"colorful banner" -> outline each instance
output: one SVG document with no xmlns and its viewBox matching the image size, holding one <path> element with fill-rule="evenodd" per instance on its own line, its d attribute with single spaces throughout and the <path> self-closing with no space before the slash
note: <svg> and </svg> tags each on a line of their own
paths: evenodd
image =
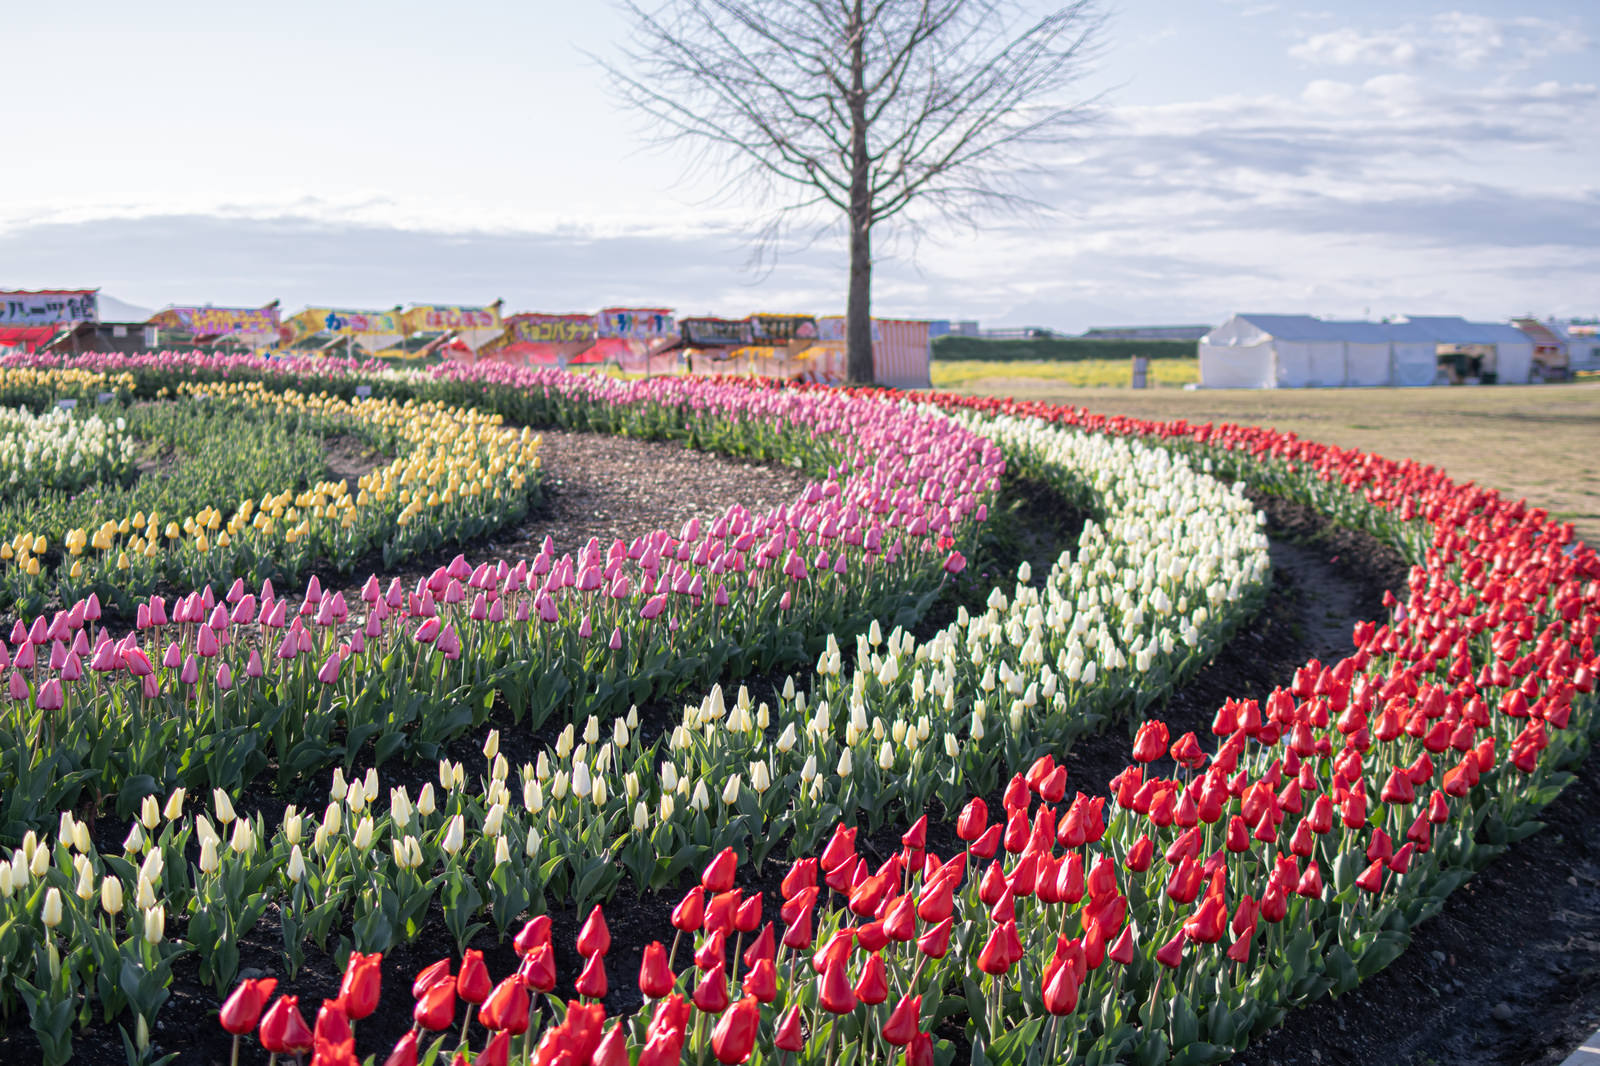
<svg viewBox="0 0 1600 1066">
<path fill-rule="evenodd" d="M 598 333 L 601 338 L 623 338 L 647 340 L 665 337 L 675 332 L 675 322 L 671 309 L 605 308 L 597 316 Z"/>
<path fill-rule="evenodd" d="M 403 321 L 409 332 L 434 333 L 462 330 L 495 329 L 502 326 L 498 307 L 475 307 L 432 305 L 418 305 L 404 311 Z"/>
<path fill-rule="evenodd" d="M 284 321 L 278 331 L 280 344 L 291 346 L 306 338 L 317 335 L 338 336 L 398 336 L 402 334 L 400 314 L 396 311 L 368 311 L 326 308 L 308 308 Z"/>
<path fill-rule="evenodd" d="M 508 342 L 545 343 L 571 343 L 592 342 L 596 336 L 596 325 L 594 315 L 565 315 L 525 313 L 508 317 L 504 322 Z"/>
<path fill-rule="evenodd" d="M 160 311 L 149 320 L 148 324 L 163 329 L 181 330 L 197 337 L 221 336 L 243 334 L 277 335 L 279 328 L 279 309 L 275 306 L 260 308 L 174 307 Z"/>
<path fill-rule="evenodd" d="M 43 326 L 98 321 L 97 290 L 0 290 L 0 326 Z"/>
</svg>

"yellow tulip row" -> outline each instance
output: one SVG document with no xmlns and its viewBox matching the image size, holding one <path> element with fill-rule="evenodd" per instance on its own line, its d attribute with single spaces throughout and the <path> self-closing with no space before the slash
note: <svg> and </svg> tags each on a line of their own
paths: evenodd
<svg viewBox="0 0 1600 1066">
<path fill-rule="evenodd" d="M 63 536 L 63 550 L 72 560 L 70 577 L 83 577 L 83 555 L 89 548 L 105 557 L 116 552 L 116 569 L 127 570 L 139 556 L 154 558 L 164 550 L 225 548 L 242 536 L 254 537 L 258 551 L 276 538 L 291 546 L 317 532 L 352 529 L 365 512 L 397 512 L 397 524 L 404 526 L 426 510 L 473 500 L 502 500 L 506 492 L 521 492 L 540 463 L 536 453 L 542 439 L 527 429 L 504 429 L 501 417 L 439 404 L 370 399 L 352 402 L 328 395 L 268 391 L 258 382 L 197 384 L 185 383 L 173 391 L 180 402 L 213 401 L 365 424 L 397 442 L 398 457 L 386 466 L 359 478 L 354 496 L 345 481 L 324 481 L 306 490 L 290 490 L 240 502 L 230 517 L 216 504 L 183 518 L 141 512 L 88 529 L 74 528 Z M 13 561 L 31 575 L 39 572 L 38 556 L 48 549 L 48 538 L 36 533 L 20 533 L 0 546 L 0 561 Z M 62 378 L 83 372 L 55 371 Z"/>
</svg>

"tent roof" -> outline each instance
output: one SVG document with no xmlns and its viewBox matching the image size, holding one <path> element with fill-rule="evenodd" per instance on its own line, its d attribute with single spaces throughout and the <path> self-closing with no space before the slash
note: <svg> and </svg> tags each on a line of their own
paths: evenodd
<svg viewBox="0 0 1600 1066">
<path fill-rule="evenodd" d="M 1506 324 L 1471 322 L 1459 316 L 1407 316 L 1390 326 L 1396 331 L 1392 338 L 1396 340 L 1432 340 L 1439 343 L 1500 344 L 1510 343 L 1531 344 L 1531 338 L 1514 327 Z"/>
<path fill-rule="evenodd" d="M 1280 315 L 1245 313 L 1233 316 L 1271 338 L 1290 341 L 1323 341 L 1365 343 L 1409 342 L 1473 344 L 1528 344 L 1532 339 L 1515 327 L 1499 323 L 1471 322 L 1459 316 L 1409 316 L 1394 322 L 1380 322 L 1324 320 L 1308 315 Z"/>
<path fill-rule="evenodd" d="M 1281 315 L 1248 313 L 1235 316 L 1270 336 L 1282 340 L 1307 341 L 1335 341 L 1347 339 L 1348 334 L 1343 327 L 1353 324 L 1327 322 L 1308 315 Z"/>
</svg>

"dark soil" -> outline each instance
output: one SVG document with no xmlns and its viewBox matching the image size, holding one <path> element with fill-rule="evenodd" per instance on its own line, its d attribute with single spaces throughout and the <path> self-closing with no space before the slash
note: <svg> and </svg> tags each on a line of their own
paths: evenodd
<svg viewBox="0 0 1600 1066">
<path fill-rule="evenodd" d="M 1589 816 L 1600 801 L 1600 765 L 1590 759 L 1575 784 L 1544 814 L 1550 828 L 1518 845 L 1452 897 L 1442 913 L 1418 931 L 1410 952 L 1350 996 L 1304 1009 L 1235 1060 L 1236 1066 L 1463 1063 L 1473 1066 L 1556 1063 L 1600 1022 L 1600 821 Z M 1227 697 L 1263 697 L 1311 656 L 1330 661 L 1346 653 L 1355 620 L 1381 617 L 1383 591 L 1402 589 L 1407 567 L 1392 549 L 1366 536 L 1335 528 L 1310 509 L 1257 497 L 1269 517 L 1275 578 L 1268 603 L 1200 673 L 1159 711 L 1175 735 L 1191 729 L 1205 737 L 1214 709 Z M 540 515 L 490 544 L 490 553 L 527 554 L 550 532 L 560 551 L 681 521 L 696 511 L 694 499 L 788 498 L 803 480 L 796 472 L 749 467 L 669 447 L 573 435 L 546 434 L 547 496 Z M 1038 579 L 1062 547 L 1070 547 L 1083 520 L 1058 498 L 1021 486 L 1016 510 L 1036 532 L 980 553 L 968 576 L 917 628 L 926 637 L 974 593 L 979 596 L 1027 557 Z M 613 942 L 607 961 L 613 1014 L 639 1005 L 635 980 L 643 947 L 653 939 L 671 942 L 668 916 L 680 890 L 641 897 L 627 883 L 605 907 Z M 218 996 L 197 982 L 192 962 L 178 961 L 171 1000 L 153 1034 L 159 1050 L 186 1064 L 226 1064 L 231 1045 L 215 1022 Z M 359 1025 L 360 1051 L 381 1057 L 410 1024 L 409 980 L 420 968 L 456 950 L 436 911 L 423 937 L 385 956 L 385 993 L 379 1012 Z M 1128 760 L 1127 730 L 1117 728 L 1079 742 L 1063 759 L 1075 788 L 1099 793 Z M 329 955 L 310 948 L 303 971 L 279 990 L 299 994 L 309 1021 L 322 997 L 336 994 L 338 971 Z M 277 915 L 272 911 L 242 943 L 243 976 L 282 975 Z M 552 911 L 562 993 L 579 969 L 572 942 L 584 917 L 569 905 Z M 76 1060 L 97 1066 L 125 1061 L 117 1028 L 100 1025 L 79 1036 Z M 0 1056 L 29 1063 L 39 1056 L 23 1017 L 0 1037 Z M 741 888 L 766 892 L 770 919 L 783 864 L 772 861 L 764 871 L 742 870 Z M 476 939 L 496 979 L 516 966 L 510 946 L 487 932 Z M 933 811 L 928 846 L 944 855 L 956 846 L 947 812 Z M 862 853 L 880 860 L 898 847 L 898 826 L 862 839 Z M 505 733 L 501 745 L 513 763 L 551 738 Z M 769 699 L 782 678 L 747 680 L 756 699 Z M 561 460 L 576 453 L 580 464 L 596 459 L 581 476 Z M 640 709 L 655 725 L 676 708 Z M 456 757 L 476 754 L 480 738 L 470 738 Z M 941 1034 L 965 1046 L 959 1029 L 949 1025 Z M 252 1044 L 241 1062 L 266 1061 Z"/>
</svg>

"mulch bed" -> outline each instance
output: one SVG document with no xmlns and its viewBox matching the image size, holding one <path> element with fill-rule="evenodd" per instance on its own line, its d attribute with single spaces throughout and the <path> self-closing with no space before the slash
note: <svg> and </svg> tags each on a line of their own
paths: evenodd
<svg viewBox="0 0 1600 1066">
<path fill-rule="evenodd" d="M 1522 842 L 1453 896 L 1400 960 L 1352 994 L 1293 1013 L 1286 1024 L 1234 1060 L 1238 1066 L 1451 1062 L 1472 1064 L 1557 1063 L 1600 1021 L 1600 820 L 1588 815 L 1600 801 L 1600 761 L 1588 760 L 1575 784 L 1544 814 L 1550 829 Z M 1206 737 L 1213 711 L 1226 697 L 1263 697 L 1311 656 L 1330 661 L 1346 653 L 1355 620 L 1381 617 L 1383 591 L 1402 588 L 1407 567 L 1393 550 L 1369 537 L 1334 528 L 1310 509 L 1257 497 L 1270 520 L 1275 581 L 1268 603 L 1195 679 L 1158 711 L 1176 735 L 1190 728 Z M 575 551 L 594 536 L 604 544 L 699 517 L 705 522 L 733 499 L 756 511 L 790 499 L 807 480 L 797 471 L 729 460 L 668 445 L 556 432 L 544 434 L 545 498 L 525 523 L 460 550 L 472 561 L 532 554 L 548 534 L 559 552 Z M 607 961 L 613 1014 L 639 1005 L 636 977 L 643 947 L 653 939 L 671 940 L 668 917 L 678 892 L 640 896 L 626 883 L 605 909 L 614 941 Z M 186 1064 L 226 1063 L 231 1045 L 215 1022 L 218 997 L 196 980 L 192 961 L 179 960 L 170 1002 L 153 1034 L 159 1052 Z M 385 995 L 379 1013 L 359 1025 L 359 1049 L 380 1059 L 410 1024 L 409 980 L 422 967 L 454 950 L 436 910 L 424 936 L 384 957 Z M 1064 512 L 1059 501 L 1024 492 L 1016 513 L 1050 533 L 1012 547 L 1041 576 L 1042 564 L 1073 541 L 1083 518 Z M 1079 742 L 1063 759 L 1075 788 L 1099 793 L 1128 760 L 1128 729 L 1117 728 Z M 299 995 L 309 1020 L 322 997 L 336 995 L 338 974 L 329 955 L 311 949 L 305 970 L 281 990 Z M 271 911 L 242 944 L 243 976 L 280 975 L 277 917 Z M 97 1066 L 125 1061 L 117 1027 L 101 1025 L 78 1037 L 77 1060 Z M 572 944 L 583 915 L 568 907 L 553 912 L 558 967 L 566 993 L 579 967 Z M 34 1062 L 38 1051 L 22 1016 L 0 1038 L 0 1057 Z M 511 947 L 487 934 L 477 940 L 496 979 L 516 967 Z M 740 886 L 774 900 L 783 865 L 771 862 L 765 871 L 743 870 Z M 1003 558 L 973 577 L 963 595 L 979 598 L 1014 558 Z M 549 739 L 507 735 L 501 745 L 514 763 Z M 944 854 L 957 846 L 947 818 L 930 827 L 929 847 Z M 862 840 L 864 854 L 897 850 L 898 827 Z M 399 575 L 411 581 L 455 554 L 455 550 L 408 564 Z M 384 767 L 385 785 L 428 777 L 428 768 Z M 781 677 L 750 680 L 756 699 L 768 698 Z M 657 729 L 676 707 L 640 709 Z M 945 601 L 920 629 L 931 630 L 956 607 Z M 461 754 L 476 753 L 481 737 L 460 741 Z M 242 1062 L 266 1061 L 254 1047 Z"/>
</svg>

